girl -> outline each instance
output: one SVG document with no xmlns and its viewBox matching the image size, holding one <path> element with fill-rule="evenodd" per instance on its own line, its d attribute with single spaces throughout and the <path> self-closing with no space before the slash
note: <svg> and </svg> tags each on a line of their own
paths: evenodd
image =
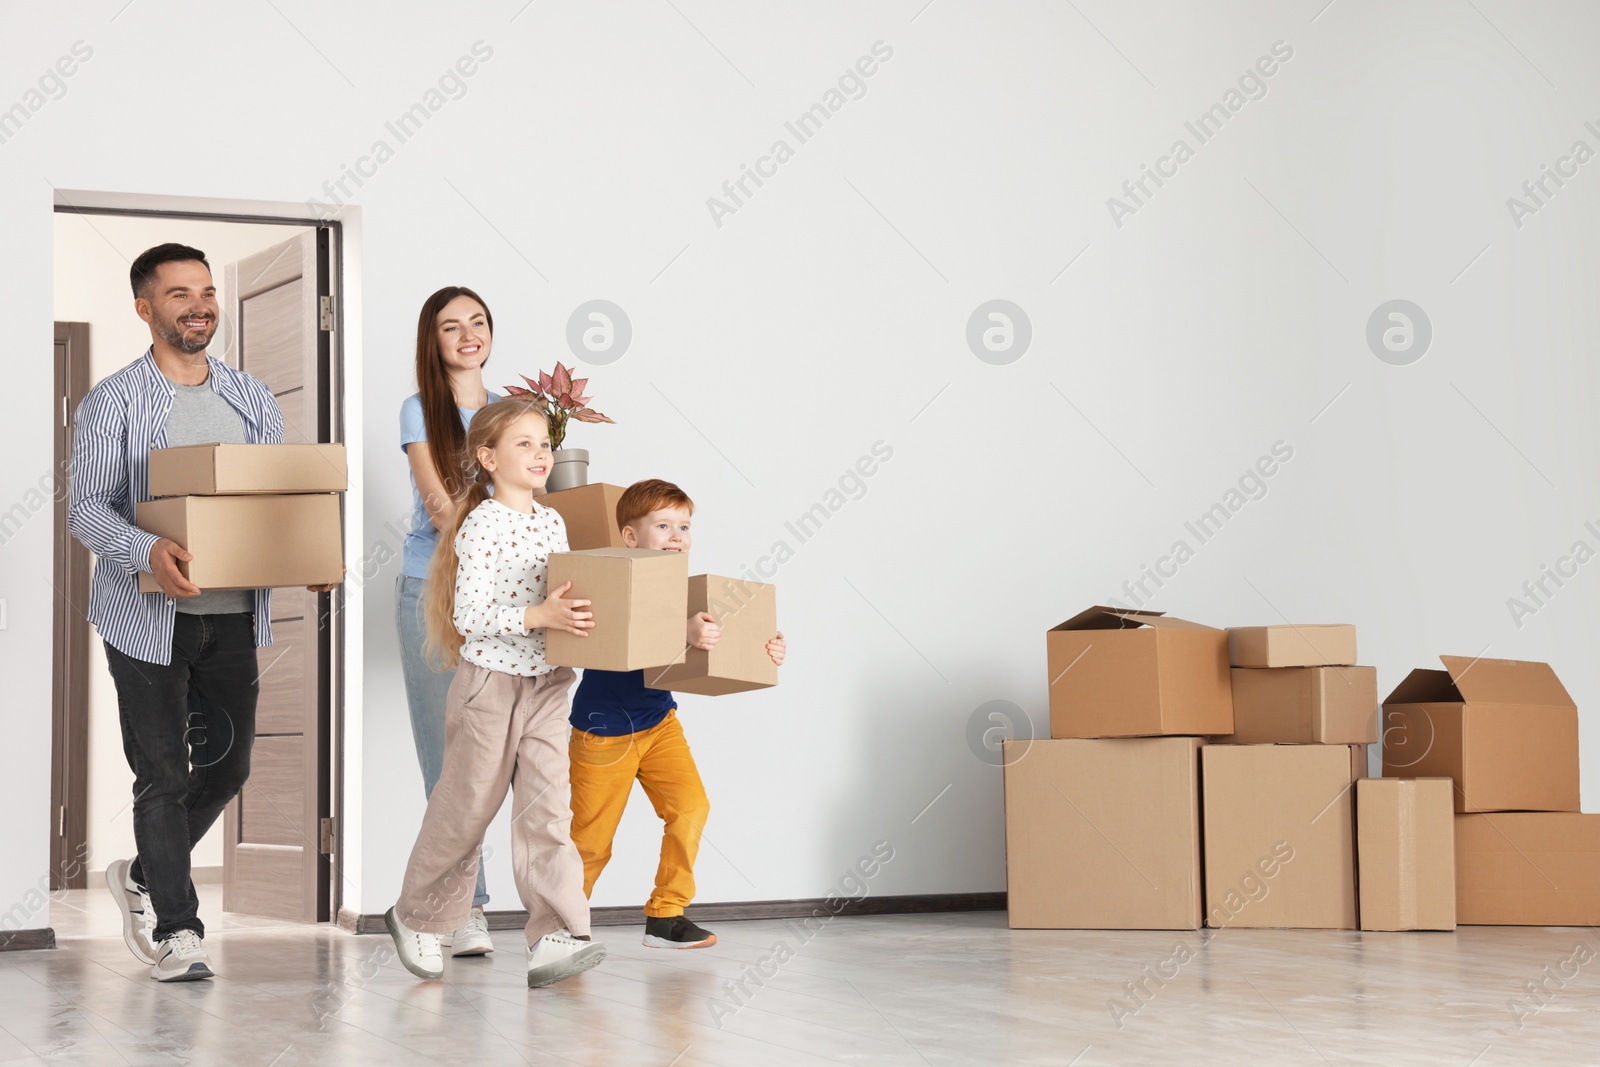
<svg viewBox="0 0 1600 1067">
<path fill-rule="evenodd" d="M 417 325 L 415 373 L 419 392 L 404 400 L 401 410 L 401 447 L 408 457 L 413 494 L 411 522 L 404 541 L 403 568 L 397 587 L 397 622 L 410 721 L 426 795 L 430 797 L 440 774 L 445 748 L 445 705 L 453 673 L 429 662 L 423 651 L 425 636 L 421 606 L 425 598 L 427 569 L 438 543 L 438 531 L 450 520 L 453 499 L 463 491 L 467 466 L 466 429 L 477 410 L 500 397 L 484 387 L 482 372 L 492 349 L 493 316 L 480 296 L 466 287 L 448 286 L 432 294 L 422 306 Z M 483 909 L 488 900 L 481 854 L 475 891 L 467 923 L 442 939 L 454 956 L 480 955 L 493 950 Z"/>
<path fill-rule="evenodd" d="M 535 502 L 535 490 L 544 488 L 553 457 L 545 416 L 525 398 L 505 398 L 486 405 L 473 419 L 467 434 L 466 451 L 473 461 L 469 483 L 446 525 L 430 569 L 424 610 L 427 653 L 458 669 L 448 692 L 443 766 L 408 863 L 399 899 L 385 918 L 404 967 L 421 978 L 442 977 L 441 935 L 457 929 L 468 915 L 467 887 L 474 877 L 483 834 L 511 787 L 513 793 L 512 852 L 518 890 L 527 912 L 527 985 L 545 986 L 589 969 L 605 958 L 605 947 L 591 942 L 581 859 L 569 835 L 571 817 L 567 732 L 567 691 L 576 676 L 570 668 L 550 666 L 544 659 L 544 629 L 554 626 L 585 637 L 593 624 L 588 601 L 562 599 L 572 583 L 545 595 L 547 556 L 568 549 L 561 515 Z"/>
</svg>

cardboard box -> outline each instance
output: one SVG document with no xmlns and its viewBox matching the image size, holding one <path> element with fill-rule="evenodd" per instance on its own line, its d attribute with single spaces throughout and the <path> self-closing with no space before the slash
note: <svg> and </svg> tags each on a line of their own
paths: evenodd
<svg viewBox="0 0 1600 1067">
<path fill-rule="evenodd" d="M 348 485 L 345 448 L 340 444 L 218 444 L 214 443 L 151 450 L 149 454 L 148 481 L 149 495 L 156 498 L 203 495 L 256 494 L 260 493 L 291 494 L 345 492 Z"/>
<path fill-rule="evenodd" d="M 1207 926 L 1221 927 L 1355 929 L 1357 920 L 1353 784 L 1359 776 L 1359 746 L 1299 745 L 1207 745 L 1201 749 Z"/>
<path fill-rule="evenodd" d="M 1051 737 L 1078 738 L 1227 734 L 1234 729 L 1225 631 L 1147 611 L 1126 611 L 1100 606 L 1088 609 L 1047 632 Z"/>
<path fill-rule="evenodd" d="M 565 523 L 569 547 L 573 551 L 610 547 L 623 547 L 623 540 L 616 519 L 618 503 L 624 491 L 624 487 L 602 483 L 594 483 L 536 497 L 538 503 L 552 508 L 561 514 Z"/>
<path fill-rule="evenodd" d="M 1370 744 L 1378 741 L 1377 669 L 1365 666 L 1233 669 L 1231 675 L 1234 728 L 1231 735 L 1213 740 L 1229 743 Z"/>
<path fill-rule="evenodd" d="M 137 503 L 135 525 L 149 533 L 171 539 L 194 555 L 194 560 L 179 565 L 181 573 L 203 590 L 242 589 L 319 585 L 342 581 L 343 570 L 340 496 L 332 494 L 291 495 L 185 496 Z M 139 590 L 144 593 L 161 591 L 150 572 L 139 572 Z"/>
<path fill-rule="evenodd" d="M 1442 656 L 1446 670 L 1414 669 L 1384 701 L 1383 762 L 1385 777 L 1451 777 L 1455 783 L 1455 811 L 1579 811 L 1578 717 L 1575 705 L 1549 665 L 1537 662 Z"/>
<path fill-rule="evenodd" d="M 686 647 L 671 665 L 646 668 L 644 680 L 645 687 L 714 696 L 774 686 L 778 683 L 778 668 L 766 651 L 766 643 L 777 634 L 776 591 L 773 585 L 714 575 L 697 575 L 689 578 L 687 616 L 708 611 L 721 626 L 721 636 L 715 647 L 709 651 Z"/>
<path fill-rule="evenodd" d="M 1135 739 L 1006 741 L 1003 745 L 1008 915 L 1010 928 L 1199 929 L 1201 918 L 1200 842 L 1197 739 L 1185 737 Z"/>
<path fill-rule="evenodd" d="M 688 579 L 686 554 L 678 552 L 621 548 L 603 548 L 550 555 L 548 563 L 546 588 L 553 592 L 570 580 L 574 584 L 563 598 L 591 600 L 594 626 L 584 638 L 552 627 L 546 631 L 546 660 L 553 665 L 627 672 L 674 661 L 685 649 Z"/>
<path fill-rule="evenodd" d="M 1353 665 L 1357 662 L 1355 626 L 1343 624 L 1323 625 L 1288 625 L 1231 628 L 1227 631 L 1230 663 L 1235 667 L 1274 668 L 1304 666 Z"/>
<path fill-rule="evenodd" d="M 1593 926 L 1600 924 L 1600 814 L 1518 812 L 1455 815 L 1456 889 L 1457 922 L 1464 925 Z"/>
<path fill-rule="evenodd" d="M 1413 779 L 1380 778 L 1357 781 L 1357 832 L 1359 875 L 1359 909 L 1361 929 L 1370 931 L 1453 930 L 1456 925 L 1456 897 L 1453 783 L 1445 778 Z"/>
</svg>

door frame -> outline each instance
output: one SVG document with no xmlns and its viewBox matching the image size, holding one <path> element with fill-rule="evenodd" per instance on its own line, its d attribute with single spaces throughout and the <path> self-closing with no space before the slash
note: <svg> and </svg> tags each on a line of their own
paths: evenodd
<svg viewBox="0 0 1600 1067">
<path fill-rule="evenodd" d="M 89 860 L 87 845 L 89 697 L 88 674 L 90 631 L 86 616 L 90 582 L 90 553 L 68 532 L 68 480 L 73 417 L 90 384 L 90 327 L 86 322 L 54 322 L 54 347 L 62 353 L 55 361 L 55 398 L 60 416 L 54 420 L 54 497 L 52 689 L 53 698 L 49 889 L 86 889 Z"/>
<path fill-rule="evenodd" d="M 359 210 L 347 206 L 331 218 L 312 215 L 302 203 L 207 199 L 150 194 L 55 189 L 53 212 L 89 216 L 117 216 L 316 228 L 328 277 L 318 279 L 333 300 L 333 326 L 319 335 L 319 352 L 327 368 L 327 399 L 322 418 L 327 420 L 328 441 L 346 443 L 345 338 L 347 326 L 346 299 L 350 266 L 345 253 L 346 219 L 359 230 Z M 317 595 L 327 613 L 327 653 L 324 659 L 323 699 L 319 727 L 322 734 L 324 766 L 315 803 L 334 819 L 330 851 L 323 855 L 326 873 L 319 890 L 320 921 L 330 921 L 339 914 L 344 902 L 345 818 L 345 735 L 347 704 L 345 602 L 347 587 L 342 584 L 331 593 Z M 348 559 L 351 522 L 357 519 L 341 496 Z M 87 694 L 87 668 L 84 664 L 81 690 Z"/>
</svg>

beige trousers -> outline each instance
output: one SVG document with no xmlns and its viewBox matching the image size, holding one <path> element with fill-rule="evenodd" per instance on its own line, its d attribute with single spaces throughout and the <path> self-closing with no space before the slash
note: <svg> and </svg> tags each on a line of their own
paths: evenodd
<svg viewBox="0 0 1600 1067">
<path fill-rule="evenodd" d="M 514 807 L 511 822 L 513 871 L 520 898 L 529 915 L 525 932 L 527 945 L 563 926 L 577 936 L 591 933 L 582 860 L 571 839 L 567 693 L 576 676 L 571 668 L 560 668 L 535 678 L 521 677 L 462 663 L 450 688 L 447 701 L 443 767 L 407 865 L 396 912 L 403 925 L 423 933 L 446 934 L 464 926 L 469 917 L 483 835 L 511 789 Z"/>
</svg>

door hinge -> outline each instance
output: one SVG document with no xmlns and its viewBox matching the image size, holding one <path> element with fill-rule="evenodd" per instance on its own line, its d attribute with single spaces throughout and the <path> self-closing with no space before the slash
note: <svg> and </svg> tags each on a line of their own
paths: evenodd
<svg viewBox="0 0 1600 1067">
<path fill-rule="evenodd" d="M 323 332 L 331 332 L 334 328 L 334 298 L 330 295 L 319 296 L 319 329 Z"/>
<path fill-rule="evenodd" d="M 319 852 L 324 855 L 332 855 L 334 850 L 335 828 L 335 819 L 330 817 L 320 818 L 319 829 Z"/>
</svg>

